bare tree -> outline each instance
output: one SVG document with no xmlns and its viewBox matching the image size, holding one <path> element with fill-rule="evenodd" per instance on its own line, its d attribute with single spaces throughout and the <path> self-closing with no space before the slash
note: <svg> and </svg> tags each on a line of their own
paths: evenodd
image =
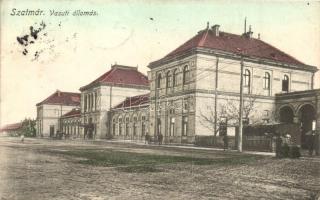
<svg viewBox="0 0 320 200">
<path fill-rule="evenodd" d="M 238 124 L 239 120 L 239 105 L 238 107 L 239 102 L 236 100 L 232 100 L 228 99 L 225 103 L 217 105 L 219 106 L 219 108 L 217 114 L 217 122 L 215 122 L 215 115 L 214 110 L 212 106 L 208 106 L 206 111 L 204 114 L 201 110 L 200 113 L 200 123 L 205 127 L 214 132 L 214 136 L 218 135 L 219 130 L 218 126 L 224 119 L 228 119 L 228 121 L 235 125 Z M 251 114 L 254 110 L 256 100 L 256 96 L 255 96 L 249 95 L 251 96 L 247 96 L 244 100 L 243 111 L 243 115 L 244 119 L 249 119 Z M 217 125 L 214 124 L 217 123 Z"/>
</svg>

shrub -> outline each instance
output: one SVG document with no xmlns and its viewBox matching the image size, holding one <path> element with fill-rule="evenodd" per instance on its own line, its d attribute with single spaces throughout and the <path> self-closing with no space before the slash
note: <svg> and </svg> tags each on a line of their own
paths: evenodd
<svg viewBox="0 0 320 200">
<path fill-rule="evenodd" d="M 291 158 L 299 158 L 301 156 L 300 149 L 298 146 L 292 146 L 290 147 L 289 156 Z"/>
</svg>

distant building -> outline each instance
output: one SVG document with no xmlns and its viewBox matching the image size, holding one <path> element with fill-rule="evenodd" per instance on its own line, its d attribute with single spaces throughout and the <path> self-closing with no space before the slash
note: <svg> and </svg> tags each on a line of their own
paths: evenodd
<svg viewBox="0 0 320 200">
<path fill-rule="evenodd" d="M 107 112 L 113 107 L 117 105 L 127 97 L 148 93 L 149 91 L 149 82 L 147 76 L 138 71 L 137 67 L 123 66 L 124 65 L 116 65 L 111 66 L 111 69 L 89 84 L 80 88 L 81 94 L 81 122 L 84 126 L 83 133 L 87 138 L 106 138 L 110 127 L 110 119 Z"/>
<path fill-rule="evenodd" d="M 4 126 L 0 128 L 0 131 L 1 135 L 10 136 L 18 136 L 21 132 L 22 126 L 22 122 L 18 123 L 10 124 L 4 125 Z"/>
<path fill-rule="evenodd" d="M 63 92 L 58 90 L 57 91 L 44 100 L 37 104 L 36 103 L 37 111 L 37 136 L 42 137 L 54 137 L 57 132 L 61 128 L 61 124 L 60 117 L 75 108 L 80 108 L 80 93 Z"/>
</svg>

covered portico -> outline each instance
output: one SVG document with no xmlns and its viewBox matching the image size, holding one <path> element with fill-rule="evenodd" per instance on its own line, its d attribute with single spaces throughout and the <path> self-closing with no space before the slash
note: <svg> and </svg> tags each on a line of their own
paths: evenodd
<svg viewBox="0 0 320 200">
<path fill-rule="evenodd" d="M 295 92 L 276 94 L 276 117 L 279 122 L 290 123 L 296 123 L 300 124 L 301 136 L 301 144 L 302 148 L 307 148 L 307 140 L 306 135 L 315 128 L 318 133 L 320 132 L 320 89 L 316 89 L 312 90 L 300 91 Z"/>
</svg>

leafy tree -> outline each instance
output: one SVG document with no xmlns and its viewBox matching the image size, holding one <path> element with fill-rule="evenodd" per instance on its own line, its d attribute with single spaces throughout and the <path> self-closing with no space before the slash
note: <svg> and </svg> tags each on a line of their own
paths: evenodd
<svg viewBox="0 0 320 200">
<path fill-rule="evenodd" d="M 36 135 L 36 120 L 28 118 L 27 118 L 22 121 L 22 125 L 20 133 L 21 136 L 22 134 L 27 137 L 35 137 Z"/>
</svg>

